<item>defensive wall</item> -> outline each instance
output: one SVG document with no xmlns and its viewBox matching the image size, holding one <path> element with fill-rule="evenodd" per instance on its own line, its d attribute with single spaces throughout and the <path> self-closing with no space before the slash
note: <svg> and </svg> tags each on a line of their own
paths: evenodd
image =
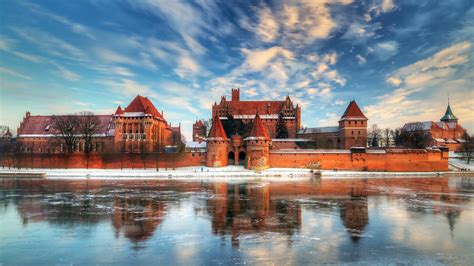
<svg viewBox="0 0 474 266">
<path fill-rule="evenodd" d="M 355 148 L 350 150 L 324 150 L 290 149 L 270 150 L 269 159 L 269 166 L 284 168 L 307 168 L 327 170 L 383 171 L 406 171 L 415 172 L 448 171 L 448 150 L 444 148 L 423 150 L 405 149 L 385 149 L 373 150 L 362 148 Z M 91 154 L 88 161 L 84 154 L 73 154 L 68 157 L 63 154 L 26 154 L 4 157 L 0 160 L 3 167 L 37 168 L 86 168 L 88 163 L 88 168 L 109 169 L 132 168 L 170 168 L 192 166 L 206 166 L 206 152 L 186 152 L 179 154 Z"/>
<path fill-rule="evenodd" d="M 448 150 L 443 148 L 427 150 L 422 149 L 418 150 L 410 149 L 390 149 L 370 150 L 363 148 L 358 149 L 344 150 L 281 150 L 272 150 L 270 153 L 270 167 L 305 168 L 310 168 L 326 170 L 345 170 L 368 171 L 410 171 L 417 172 L 444 171 L 448 171 Z"/>
</svg>

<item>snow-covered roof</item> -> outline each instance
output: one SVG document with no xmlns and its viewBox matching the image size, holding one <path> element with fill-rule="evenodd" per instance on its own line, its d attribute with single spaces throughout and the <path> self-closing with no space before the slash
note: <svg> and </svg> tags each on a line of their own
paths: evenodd
<svg viewBox="0 0 474 266">
<path fill-rule="evenodd" d="M 145 115 L 145 113 L 143 112 L 126 112 L 122 115 L 125 117 L 141 117 Z"/>
<path fill-rule="evenodd" d="M 255 117 L 255 115 L 233 115 L 233 118 L 236 119 L 254 119 Z M 278 114 L 268 114 L 264 115 L 260 115 L 260 118 L 263 119 L 278 119 Z M 296 118 L 294 117 L 283 117 L 283 119 L 291 120 Z M 221 116 L 220 119 L 227 119 L 227 117 L 223 116 Z"/>
<path fill-rule="evenodd" d="M 403 126 L 403 130 L 406 131 L 413 131 L 426 130 L 430 130 L 433 122 L 431 121 L 425 121 L 423 122 L 414 122 L 408 123 Z"/>
<path fill-rule="evenodd" d="M 279 149 L 277 150 L 270 151 L 270 153 L 291 153 L 289 154 L 298 153 L 304 153 L 302 154 L 309 153 L 314 153 L 325 154 L 329 153 L 338 154 L 336 153 L 343 154 L 347 154 L 352 152 L 350 150 L 332 149 Z"/>
<path fill-rule="evenodd" d="M 300 129 L 298 132 L 298 134 L 303 134 L 322 133 L 334 133 L 339 132 L 339 127 L 337 126 L 331 126 L 327 127 L 323 127 L 309 128 Z"/>
<path fill-rule="evenodd" d="M 385 150 L 379 149 L 368 149 L 367 148 L 366 153 L 379 154 L 385 154 L 386 152 Z"/>
<path fill-rule="evenodd" d="M 292 138 L 294 139 L 289 138 L 287 139 L 272 139 L 272 142 L 308 142 L 313 140 L 310 139 L 302 139 Z"/>
<path fill-rule="evenodd" d="M 205 149 L 207 147 L 207 143 L 203 141 L 201 142 L 192 141 L 188 141 L 187 143 L 186 141 L 185 147 L 188 148 L 192 148 L 197 149 L 201 148 Z"/>
</svg>

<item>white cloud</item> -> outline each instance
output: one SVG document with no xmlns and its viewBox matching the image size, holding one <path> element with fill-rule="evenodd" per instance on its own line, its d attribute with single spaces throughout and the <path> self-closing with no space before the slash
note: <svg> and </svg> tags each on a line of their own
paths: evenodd
<svg viewBox="0 0 474 266">
<path fill-rule="evenodd" d="M 377 59 L 381 60 L 379 61 L 384 61 L 389 59 L 397 54 L 398 54 L 398 46 L 399 48 L 398 42 L 394 41 L 388 41 L 384 42 L 380 42 L 376 44 L 370 49 L 369 48 L 369 52 L 375 55 Z"/>
<path fill-rule="evenodd" d="M 133 73 L 128 69 L 124 67 L 114 67 L 113 69 L 114 73 L 118 75 L 128 77 L 132 77 L 136 75 Z"/>
<path fill-rule="evenodd" d="M 351 23 L 348 28 L 347 30 L 342 37 L 344 39 L 348 39 L 352 40 L 356 42 L 363 42 L 367 40 L 369 38 L 374 36 L 377 30 L 381 29 L 382 28 L 381 23 L 375 23 L 367 24 L 355 21 L 355 22 Z"/>
<path fill-rule="evenodd" d="M 366 58 L 358 54 L 357 56 L 356 54 L 356 58 L 357 60 L 359 65 L 363 65 L 366 64 L 367 61 Z"/>
<path fill-rule="evenodd" d="M 71 71 L 61 66 L 58 66 L 58 69 L 60 74 L 64 79 L 72 81 L 76 81 L 80 79 L 81 78 L 78 74 Z"/>
<path fill-rule="evenodd" d="M 26 6 L 29 10 L 37 13 L 38 14 L 48 17 L 53 20 L 67 26 L 74 32 L 85 36 L 89 38 L 94 40 L 96 39 L 93 35 L 91 30 L 87 27 L 79 23 L 76 23 L 62 16 L 53 13 L 33 3 L 27 2 L 23 2 L 22 4 Z"/>
<path fill-rule="evenodd" d="M 276 57 L 281 57 L 292 60 L 293 58 L 293 53 L 290 51 L 281 47 L 275 46 L 267 49 L 257 50 L 251 50 L 243 48 L 242 52 L 246 57 L 244 64 L 252 70 L 257 71 L 261 70 L 268 65 L 270 61 Z"/>
<path fill-rule="evenodd" d="M 107 63 L 119 63 L 123 64 L 136 65 L 137 61 L 122 54 L 117 53 L 111 50 L 103 48 L 96 48 L 95 51 L 96 55 L 102 60 Z"/>
<path fill-rule="evenodd" d="M 388 78 L 387 78 L 386 82 L 394 86 L 398 86 L 400 85 L 402 81 L 398 78 L 392 76 Z"/>
<path fill-rule="evenodd" d="M 259 22 L 257 28 L 256 27 L 256 32 L 261 38 L 264 42 L 271 42 L 275 40 L 278 36 L 279 25 L 278 24 L 275 18 L 273 17 L 272 12 L 268 7 L 265 7 L 259 10 Z"/>
<path fill-rule="evenodd" d="M 474 130 L 474 100 L 472 86 L 473 75 L 466 66 L 472 65 L 471 56 L 473 52 L 472 45 L 468 42 L 461 42 L 439 51 L 431 56 L 401 68 L 393 72 L 386 81 L 390 84 L 399 87 L 392 91 L 378 97 L 378 103 L 363 108 L 372 123 L 376 123 L 383 127 L 401 127 L 405 122 L 430 120 L 438 121 L 446 108 L 448 92 L 451 96 L 451 105 L 455 114 L 460 118 L 460 123 L 470 130 Z"/>
<path fill-rule="evenodd" d="M 394 2 L 394 0 L 374 0 L 370 6 L 368 10 L 368 14 L 366 15 L 376 17 L 382 14 L 383 13 L 388 13 L 393 11 L 396 10 L 396 6 Z M 369 18 L 372 19 L 371 17 Z"/>
<path fill-rule="evenodd" d="M 12 76 L 20 78 L 27 80 L 31 80 L 33 79 L 29 76 L 8 68 L 2 67 L 0 67 L 0 73 L 4 73 L 9 75 Z"/>
<path fill-rule="evenodd" d="M 198 64 L 191 56 L 187 55 L 182 55 L 179 60 L 178 62 L 178 66 L 175 70 L 176 74 L 182 78 L 192 75 L 198 72 L 200 68 Z"/>
</svg>

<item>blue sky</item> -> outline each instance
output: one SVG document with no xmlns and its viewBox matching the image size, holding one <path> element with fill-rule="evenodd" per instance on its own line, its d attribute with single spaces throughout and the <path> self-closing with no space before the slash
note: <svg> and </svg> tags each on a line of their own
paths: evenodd
<svg viewBox="0 0 474 266">
<path fill-rule="evenodd" d="M 474 128 L 474 98 L 473 79 L 474 1 L 396 0 L 370 1 L 334 0 L 252 1 L 177 0 L 171 1 L 152 0 L 144 1 L 17 1 L 1 0 L 0 7 L 0 123 L 16 129 L 27 109 L 34 115 L 71 113 L 87 110 L 102 114 L 114 112 L 118 104 L 124 107 L 138 94 L 150 97 L 158 109 L 164 110 L 166 119 L 174 125 L 181 121 L 184 132 L 189 140 L 192 122 L 197 118 L 209 118 L 211 105 L 223 95 L 229 96 L 231 87 L 240 87 L 242 99 L 282 99 L 288 94 L 302 106 L 303 124 L 309 127 L 335 125 L 350 100 L 355 99 L 369 118 L 369 123 L 391 128 L 400 127 L 406 122 L 424 120 L 438 120 L 444 113 L 449 92 L 453 110 L 465 127 L 472 132 Z"/>
</svg>

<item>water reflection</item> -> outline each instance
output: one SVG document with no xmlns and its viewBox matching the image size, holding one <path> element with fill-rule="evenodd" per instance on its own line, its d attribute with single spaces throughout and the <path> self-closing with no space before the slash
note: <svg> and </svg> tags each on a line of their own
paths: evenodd
<svg viewBox="0 0 474 266">
<path fill-rule="evenodd" d="M 472 197 L 474 178 L 439 178 L 312 180 L 301 182 L 246 182 L 234 183 L 220 182 L 157 180 L 117 181 L 111 180 L 82 180 L 0 179 L 0 222 L 13 228 L 0 243 L 0 248 L 7 252 L 0 253 L 0 263 L 9 261 L 8 257 L 18 255 L 21 243 L 17 243 L 18 236 L 22 235 L 30 246 L 30 235 L 21 233 L 33 224 L 48 224 L 43 230 L 56 232 L 57 228 L 65 228 L 74 232 L 87 227 L 86 234 L 75 235 L 74 239 L 94 241 L 98 231 L 112 235 L 116 242 L 125 239 L 133 244 L 130 249 L 125 247 L 125 253 L 140 249 L 151 253 L 149 259 L 177 256 L 166 253 L 159 255 L 152 252 L 156 246 L 167 245 L 166 252 L 181 252 L 184 244 L 189 252 L 197 232 L 199 242 L 205 241 L 208 245 L 195 244 L 193 252 L 206 254 L 200 263 L 208 263 L 211 257 L 221 257 L 220 262 L 260 262 L 261 256 L 265 257 L 264 262 L 308 262 L 308 258 L 315 257 L 321 262 L 331 263 L 357 260 L 362 263 L 363 254 L 391 257 L 397 262 L 401 261 L 389 249 L 397 247 L 397 251 L 430 259 L 430 253 L 437 256 L 435 262 L 467 262 L 473 259 L 471 251 L 474 241 L 470 235 L 474 217 Z M 449 239 L 432 231 L 442 228 L 442 224 L 446 225 Z M 278 247 L 289 256 L 272 256 L 273 248 Z M 45 237 L 36 240 L 46 245 L 51 241 Z M 112 244 L 112 240 L 105 236 L 100 240 Z M 194 237 L 191 242 L 181 241 L 179 237 L 186 239 Z M 454 254 L 454 257 L 445 257 L 445 253 Z M 78 257 L 76 263 L 86 263 Z M 35 261 L 25 258 L 27 264 Z M 232 249 L 225 248 L 227 242 Z M 439 242 L 435 246 L 430 241 Z M 263 252 L 262 247 L 271 253 Z M 313 251 L 319 249 L 317 256 Z M 21 224 L 21 228 L 14 225 Z M 279 247 L 284 242 L 285 246 Z"/>
</svg>

